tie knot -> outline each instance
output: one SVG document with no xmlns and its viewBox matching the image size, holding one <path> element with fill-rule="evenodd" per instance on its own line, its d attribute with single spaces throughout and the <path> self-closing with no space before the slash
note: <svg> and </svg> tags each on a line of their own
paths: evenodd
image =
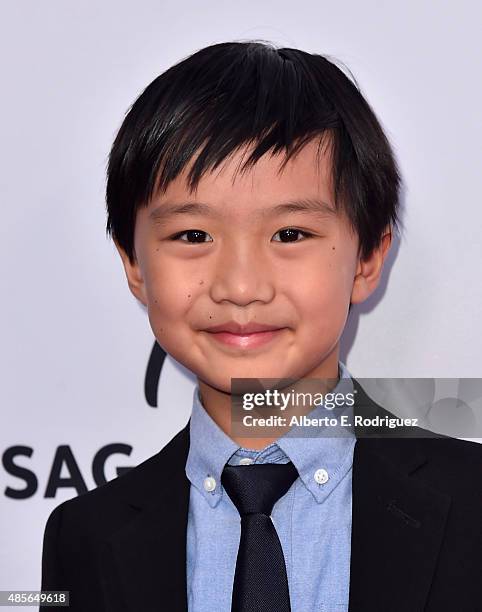
<svg viewBox="0 0 482 612">
<path fill-rule="evenodd" d="M 270 515 L 274 505 L 288 490 L 299 474 L 291 461 L 285 464 L 277 464 L 271 463 L 242 465 L 234 466 L 226 465 L 222 473 L 221 482 L 226 491 L 241 515 L 259 513 Z"/>
</svg>

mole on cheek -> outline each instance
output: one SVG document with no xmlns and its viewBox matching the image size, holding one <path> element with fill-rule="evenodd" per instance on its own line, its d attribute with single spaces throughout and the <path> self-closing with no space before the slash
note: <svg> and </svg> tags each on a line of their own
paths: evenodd
<svg viewBox="0 0 482 612">
<path fill-rule="evenodd" d="M 332 250 L 335 250 L 335 246 L 332 246 Z"/>
<path fill-rule="evenodd" d="M 186 297 L 190 298 L 191 296 L 191 294 L 187 294 L 189 295 Z"/>
</svg>

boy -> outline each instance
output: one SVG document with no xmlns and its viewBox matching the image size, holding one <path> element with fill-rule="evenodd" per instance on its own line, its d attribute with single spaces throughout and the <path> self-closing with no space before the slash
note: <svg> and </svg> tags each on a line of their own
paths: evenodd
<svg viewBox="0 0 482 612">
<path fill-rule="evenodd" d="M 339 360 L 339 343 L 351 303 L 363 302 L 377 287 L 397 220 L 400 178 L 391 148 L 372 110 L 349 78 L 326 58 L 293 49 L 279 49 L 257 42 L 215 44 L 196 53 L 157 77 L 133 104 L 116 137 L 109 160 L 107 192 L 108 230 L 114 237 L 132 294 L 147 307 L 150 324 L 161 347 L 197 375 L 191 419 L 163 450 L 123 476 L 56 508 L 47 522 L 44 543 L 42 589 L 69 590 L 71 610 L 202 612 L 251 612 L 328 610 L 429 612 L 477 610 L 481 607 L 480 448 L 475 443 L 413 435 L 411 439 L 290 435 L 254 437 L 231 434 L 231 378 L 337 380 L 334 391 L 350 385 L 369 414 L 384 412 L 368 399 Z"/>
</svg>

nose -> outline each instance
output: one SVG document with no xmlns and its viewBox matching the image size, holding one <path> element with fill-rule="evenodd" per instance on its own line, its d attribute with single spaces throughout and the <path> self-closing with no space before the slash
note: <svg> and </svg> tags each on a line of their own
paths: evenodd
<svg viewBox="0 0 482 612">
<path fill-rule="evenodd" d="M 268 261 L 262 255 L 259 250 L 253 247 L 252 243 L 234 245 L 232 242 L 219 252 L 213 281 L 211 285 L 211 298 L 216 302 L 228 301 L 240 306 L 245 306 L 255 301 L 269 302 L 273 299 L 275 292 L 275 280 L 272 271 L 270 272 Z"/>
</svg>

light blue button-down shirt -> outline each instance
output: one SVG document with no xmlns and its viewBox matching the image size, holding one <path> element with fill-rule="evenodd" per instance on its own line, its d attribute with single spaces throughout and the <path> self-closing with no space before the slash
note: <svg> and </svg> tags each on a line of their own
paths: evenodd
<svg viewBox="0 0 482 612">
<path fill-rule="evenodd" d="M 198 385 L 194 390 L 190 430 L 190 447 L 186 465 L 186 474 L 191 483 L 187 533 L 187 583 L 189 612 L 231 612 L 232 589 L 241 529 L 239 513 L 220 483 L 224 464 L 236 465 L 251 461 L 255 463 L 285 463 L 291 460 L 297 469 L 299 476 L 285 495 L 275 503 L 271 517 L 279 536 L 285 558 L 292 612 L 344 612 L 348 610 L 351 539 L 352 468 L 355 433 L 344 429 L 344 436 L 327 436 L 324 427 L 309 430 L 296 426 L 261 451 L 239 447 L 211 418 L 200 401 Z M 352 380 L 344 364 L 339 362 L 339 381 L 333 392 L 354 390 Z M 322 406 L 317 406 L 309 412 L 309 418 L 335 415 Z M 352 423 L 353 409 L 345 405 L 337 414 L 346 414 Z M 210 484 L 216 486 L 210 491 L 204 487 L 205 478 L 210 478 Z"/>
</svg>

